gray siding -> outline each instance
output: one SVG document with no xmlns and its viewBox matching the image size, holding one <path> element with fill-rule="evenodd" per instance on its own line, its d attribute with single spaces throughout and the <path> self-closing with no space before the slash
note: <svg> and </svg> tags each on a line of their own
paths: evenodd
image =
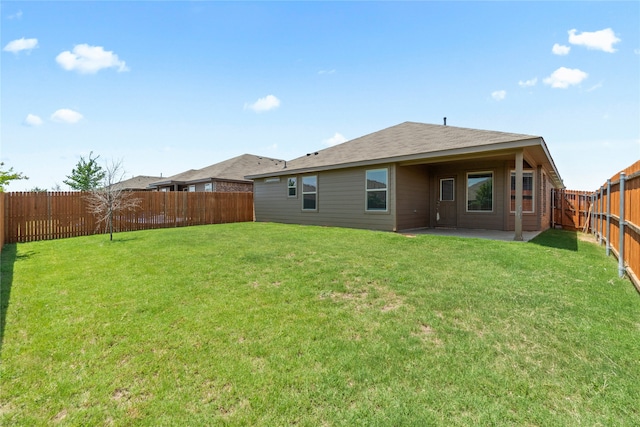
<svg viewBox="0 0 640 427">
<path fill-rule="evenodd" d="M 543 187 L 541 178 L 542 172 L 542 168 L 538 167 L 526 168 L 527 169 L 534 169 L 534 213 L 523 213 L 522 224 L 523 222 L 523 231 L 533 231 L 546 230 L 548 227 L 548 222 L 544 225 L 544 214 L 543 209 L 550 211 L 547 206 L 543 206 L 542 191 Z M 510 231 L 515 230 L 515 213 L 511 212 L 511 202 L 510 175 L 511 171 L 515 169 L 514 163 L 510 162 L 507 166 L 505 172 L 505 198 L 506 204 L 504 208 L 507 214 L 507 223 L 505 229 Z M 550 194 L 550 187 L 547 182 L 546 189 Z"/>
<path fill-rule="evenodd" d="M 397 179 L 396 183 L 397 197 L 397 229 L 402 230 L 425 227 L 429 227 L 429 178 L 427 165 L 416 165 L 414 166 L 397 166 L 396 171 Z"/>
<path fill-rule="evenodd" d="M 266 222 L 292 223 L 310 225 L 336 226 L 389 231 L 395 231 L 395 197 L 392 190 L 395 184 L 395 167 L 391 165 L 381 165 L 368 168 L 354 168 L 319 172 L 315 174 L 318 178 L 317 211 L 302 211 L 302 203 L 301 184 L 303 175 L 296 175 L 298 187 L 296 197 L 288 197 L 287 184 L 288 176 L 281 176 L 278 182 L 271 182 L 267 179 L 259 179 L 254 181 L 254 202 L 257 221 Z M 388 212 L 365 212 L 365 178 L 367 169 L 378 169 L 386 166 L 389 170 L 389 190 Z"/>
<path fill-rule="evenodd" d="M 457 220 L 457 228 L 470 228 L 504 230 L 505 226 L 505 193 L 503 189 L 505 185 L 504 171 L 506 166 L 504 161 L 477 161 L 475 162 L 461 162 L 442 165 L 430 168 L 431 188 L 430 227 L 436 227 L 435 215 L 436 203 L 438 195 L 438 188 L 439 182 L 436 177 L 443 175 L 455 177 L 455 185 Z M 482 172 L 493 172 L 493 212 L 467 212 L 467 173 Z"/>
</svg>

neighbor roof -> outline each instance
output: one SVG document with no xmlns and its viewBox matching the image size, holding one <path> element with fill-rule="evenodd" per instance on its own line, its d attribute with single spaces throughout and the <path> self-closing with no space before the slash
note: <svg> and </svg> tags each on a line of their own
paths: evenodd
<svg viewBox="0 0 640 427">
<path fill-rule="evenodd" d="M 132 191 L 139 190 L 146 190 L 151 183 L 163 178 L 154 176 L 144 176 L 136 176 L 126 180 L 117 183 L 113 185 L 113 188 L 120 190 L 128 190 Z"/>
<path fill-rule="evenodd" d="M 152 183 L 152 186 L 157 186 L 177 183 L 181 184 L 188 183 L 207 181 L 214 179 L 220 180 L 239 181 L 251 181 L 245 178 L 246 175 L 259 173 L 276 168 L 280 165 L 284 164 L 284 160 L 276 159 L 249 154 L 245 154 L 196 170 L 192 169 L 157 181 Z"/>
<path fill-rule="evenodd" d="M 388 161 L 392 162 L 413 160 L 504 149 L 537 145 L 543 149 L 557 178 L 561 182 L 543 139 L 539 136 L 455 127 L 411 122 L 406 122 L 351 140 L 347 142 L 297 158 L 266 172 L 247 176 L 247 178 L 255 178 L 305 172 L 374 164 Z"/>
</svg>

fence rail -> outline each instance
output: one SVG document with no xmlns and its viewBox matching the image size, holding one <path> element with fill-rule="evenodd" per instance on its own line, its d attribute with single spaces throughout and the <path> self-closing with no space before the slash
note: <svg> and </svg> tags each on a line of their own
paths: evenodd
<svg viewBox="0 0 640 427">
<path fill-rule="evenodd" d="M 591 195 L 592 213 L 589 228 L 601 244 L 605 244 L 607 255 L 612 251 L 618 259 L 620 276 L 627 274 L 631 279 L 636 287 L 640 292 L 640 279 L 638 275 L 640 271 L 640 161 L 637 162 L 615 175 Z"/>
<path fill-rule="evenodd" d="M 253 221 L 253 193 L 183 192 L 134 192 L 131 196 L 140 200 L 139 206 L 133 210 L 118 213 L 114 219 L 114 232 L 198 225 Z M 96 234 L 105 232 L 104 226 L 96 222 L 96 218 L 88 212 L 87 193 L 75 192 L 15 192 L 1 194 L 4 232 L 2 236 L 5 243 L 24 242 L 55 239 Z"/>
<path fill-rule="evenodd" d="M 592 233 L 600 244 L 606 245 L 606 252 L 608 256 L 612 252 L 618 260 L 618 270 L 621 277 L 626 273 L 640 293 L 640 219 L 640 160 L 624 170 L 618 173 L 611 178 L 595 192 L 564 190 L 555 190 L 553 197 L 553 225 L 568 229 Z"/>
<path fill-rule="evenodd" d="M 553 196 L 552 200 L 553 204 L 552 227 L 558 226 L 565 229 L 582 231 L 589 220 L 589 208 L 590 210 L 592 192 L 586 191 L 580 191 L 561 189 L 553 190 Z"/>
</svg>

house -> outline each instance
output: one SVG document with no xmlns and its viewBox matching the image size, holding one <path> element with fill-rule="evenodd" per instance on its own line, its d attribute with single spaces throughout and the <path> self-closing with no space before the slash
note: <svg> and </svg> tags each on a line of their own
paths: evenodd
<svg viewBox="0 0 640 427">
<path fill-rule="evenodd" d="M 159 179 L 149 185 L 151 189 L 162 191 L 195 191 L 218 192 L 253 192 L 253 181 L 245 179 L 245 175 L 261 172 L 284 164 L 283 160 L 275 159 L 249 154 L 244 154 L 197 170 L 192 169 L 166 178 Z"/>
<path fill-rule="evenodd" d="M 133 191 L 149 191 L 148 185 L 163 178 L 159 177 L 153 176 L 147 176 L 139 175 L 126 180 L 121 181 L 113 185 L 113 189 L 114 188 L 118 190 Z"/>
<path fill-rule="evenodd" d="M 411 122 L 406 122 L 290 161 L 266 172 L 253 174 L 245 178 L 254 180 L 255 218 L 259 221 L 336 226 L 392 231 L 422 228 L 447 227 L 514 231 L 515 240 L 522 240 L 522 231 L 537 231 L 549 228 L 551 221 L 551 189 L 564 187 L 543 137 Z"/>
</svg>

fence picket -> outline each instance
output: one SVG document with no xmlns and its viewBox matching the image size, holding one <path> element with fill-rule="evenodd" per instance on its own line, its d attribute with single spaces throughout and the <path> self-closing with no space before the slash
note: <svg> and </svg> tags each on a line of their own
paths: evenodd
<svg viewBox="0 0 640 427">
<path fill-rule="evenodd" d="M 4 243 L 26 242 L 64 238 L 103 233 L 107 231 L 103 225 L 97 230 L 96 218 L 88 212 L 87 193 L 77 192 L 12 192 L 2 194 L 0 206 L 3 218 L 2 222 Z M 114 231 L 131 231 L 158 228 L 212 224 L 228 222 L 253 221 L 253 194 L 248 192 L 238 193 L 227 193 L 149 192 L 134 192 L 133 197 L 140 199 L 140 205 L 132 211 L 120 213 L 114 221 Z"/>
</svg>

